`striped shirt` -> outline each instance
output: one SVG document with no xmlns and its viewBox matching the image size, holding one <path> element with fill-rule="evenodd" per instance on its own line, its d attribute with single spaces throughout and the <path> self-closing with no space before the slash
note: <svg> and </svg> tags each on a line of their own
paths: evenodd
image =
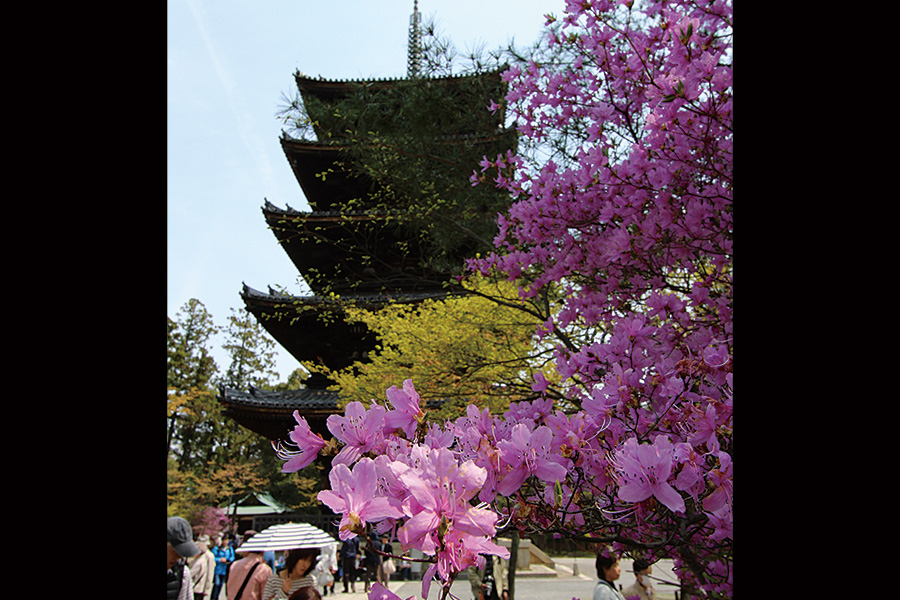
<svg viewBox="0 0 900 600">
<path fill-rule="evenodd" d="M 283 600 L 287 599 L 298 589 L 305 586 L 315 586 L 315 578 L 311 575 L 293 581 L 289 592 L 285 594 L 282 588 L 283 579 L 277 574 L 272 574 L 266 582 L 262 597 L 262 600 Z"/>
</svg>

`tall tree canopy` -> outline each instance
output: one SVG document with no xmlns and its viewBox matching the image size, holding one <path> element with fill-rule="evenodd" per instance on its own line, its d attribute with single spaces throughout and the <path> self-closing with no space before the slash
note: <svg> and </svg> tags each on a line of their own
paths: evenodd
<svg viewBox="0 0 900 600">
<path fill-rule="evenodd" d="M 256 322 L 240 311 L 233 310 L 226 330 L 215 324 L 212 316 L 200 300 L 190 299 L 173 319 L 167 317 L 167 455 L 168 461 L 167 494 L 169 514 L 178 514 L 187 518 L 235 499 L 251 491 L 266 490 L 287 506 L 311 506 L 316 486 L 321 479 L 317 466 L 312 466 L 299 477 L 289 478 L 281 472 L 281 464 L 271 450 L 270 441 L 246 429 L 223 415 L 217 397 L 217 385 L 227 385 L 238 388 L 254 385 L 263 389 L 291 389 L 304 385 L 298 372 L 286 382 L 276 383 L 272 350 L 274 343 Z M 210 355 L 212 339 L 220 332 L 225 333 L 223 347 L 231 358 L 223 375 Z"/>
</svg>

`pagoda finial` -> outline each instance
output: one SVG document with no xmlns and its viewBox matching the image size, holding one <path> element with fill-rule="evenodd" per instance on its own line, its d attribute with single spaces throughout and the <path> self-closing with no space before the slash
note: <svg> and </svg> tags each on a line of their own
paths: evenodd
<svg viewBox="0 0 900 600">
<path fill-rule="evenodd" d="M 418 11 L 418 1 L 414 0 L 414 10 L 410 18 L 408 50 L 408 77 L 413 78 L 419 77 L 420 72 L 420 66 L 422 54 L 422 45 L 421 16 Z"/>
</svg>

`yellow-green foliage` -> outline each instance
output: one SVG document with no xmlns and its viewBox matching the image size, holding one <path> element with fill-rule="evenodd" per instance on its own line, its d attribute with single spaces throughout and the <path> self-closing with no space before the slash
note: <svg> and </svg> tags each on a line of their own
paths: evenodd
<svg viewBox="0 0 900 600">
<path fill-rule="evenodd" d="M 430 416 L 450 418 L 462 413 L 468 403 L 497 412 L 505 410 L 510 401 L 516 401 L 533 393 L 530 388 L 534 372 L 540 367 L 533 334 L 538 321 L 524 310 L 513 283 L 477 279 L 467 284 L 467 288 L 488 296 L 467 295 L 423 302 L 417 305 L 393 304 L 374 312 L 353 307 L 347 309 L 348 319 L 365 323 L 378 336 L 378 347 L 370 362 L 358 362 L 348 369 L 335 372 L 316 369 L 335 380 L 344 400 L 386 403 L 385 389 L 393 385 L 400 387 L 405 379 L 411 378 L 424 403 L 431 399 L 447 400 L 442 408 Z M 552 381 L 557 378 L 550 365 L 544 365 L 545 376 Z"/>
</svg>

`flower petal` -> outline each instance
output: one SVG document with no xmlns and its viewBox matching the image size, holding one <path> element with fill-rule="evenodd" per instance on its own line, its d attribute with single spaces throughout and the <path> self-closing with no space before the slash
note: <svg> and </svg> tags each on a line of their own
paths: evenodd
<svg viewBox="0 0 900 600">
<path fill-rule="evenodd" d="M 672 486 L 665 482 L 661 482 L 657 487 L 653 495 L 662 503 L 674 512 L 685 512 L 685 507 L 684 501 L 681 496 Z"/>
</svg>

